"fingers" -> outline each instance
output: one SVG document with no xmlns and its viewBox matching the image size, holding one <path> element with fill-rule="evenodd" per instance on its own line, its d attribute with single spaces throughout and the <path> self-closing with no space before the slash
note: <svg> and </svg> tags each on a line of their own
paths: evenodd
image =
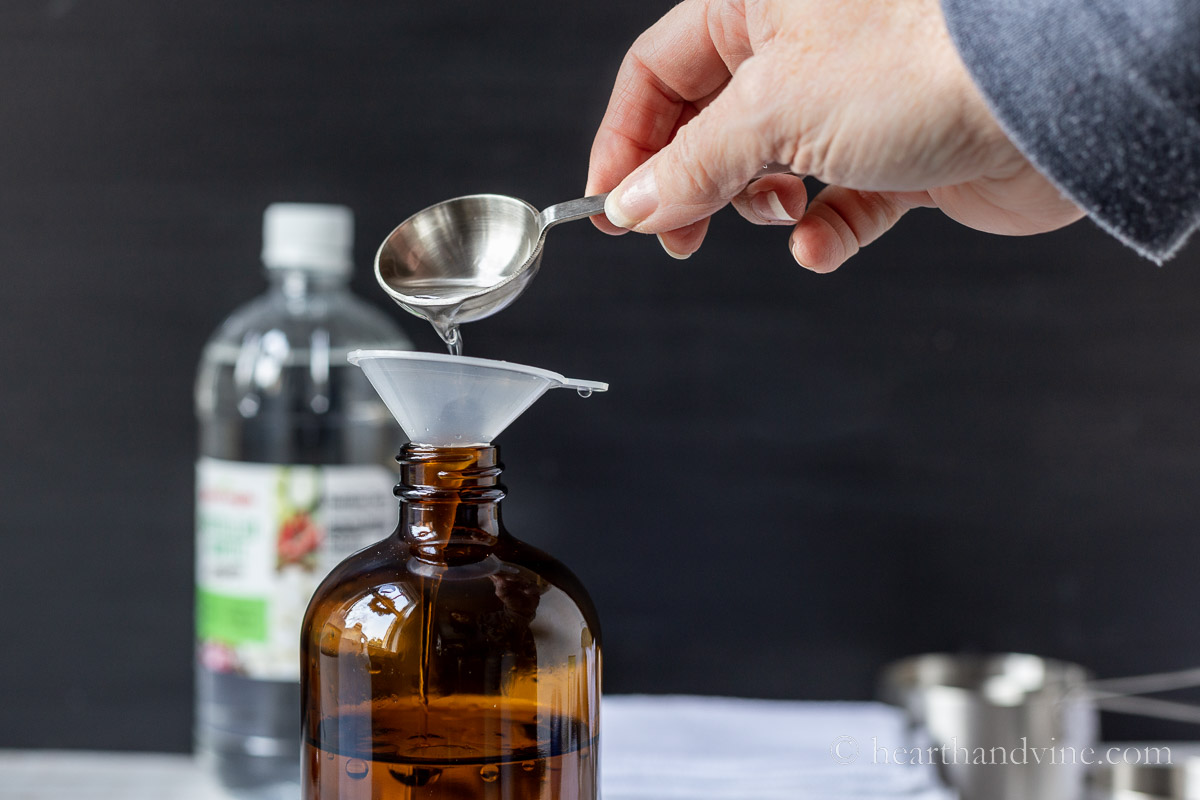
<svg viewBox="0 0 1200 800">
<path fill-rule="evenodd" d="M 924 199 L 909 193 L 904 194 L 857 191 L 831 185 L 821 191 L 795 226 L 790 239 L 790 250 L 797 263 L 815 272 L 826 273 L 834 270 L 865 246 L 876 239 L 889 229 L 912 207 L 927 204 Z"/>
<path fill-rule="evenodd" d="M 729 80 L 731 72 L 713 41 L 707 20 L 707 0 L 685 0 L 639 37 L 626 56 L 619 71 L 610 100 L 592 147 L 586 193 L 590 195 L 609 191 L 651 156 L 669 143 L 681 125 Z M 601 217 L 594 217 L 598 227 L 612 234 L 620 230 Z"/>
<path fill-rule="evenodd" d="M 732 203 L 739 214 L 751 223 L 761 225 L 794 225 L 803 216 L 807 203 L 807 192 L 802 178 L 790 175 L 773 175 L 751 183 L 742 193 L 733 198 Z"/>
<path fill-rule="evenodd" d="M 660 233 L 677 229 L 709 216 L 740 193 L 766 162 L 774 160 L 773 148 L 764 132 L 773 128 L 768 121 L 772 108 L 764 108 L 762 71 L 770 69 L 759 55 L 744 62 L 723 90 L 661 150 L 621 182 L 610 194 L 605 209 L 608 219 L 617 226 L 647 233 Z"/>
<path fill-rule="evenodd" d="M 666 234 L 666 241 L 661 234 L 659 239 L 667 253 L 676 259 L 685 259 L 698 248 L 707 228 L 706 224 L 698 229 L 701 231 L 699 237 L 677 237 L 670 233 Z M 682 109 L 671 133 L 671 139 L 677 133 L 679 128 L 686 124 L 698 114 L 700 110 L 710 102 L 712 98 L 708 97 L 694 102 L 685 104 Z M 629 232 L 629 229 L 614 225 L 604 213 L 590 218 L 593 223 L 602 231 L 611 235 L 623 235 Z M 675 247 L 684 249 L 672 249 L 672 240 Z M 686 249 L 690 244 L 695 244 L 691 249 Z M 693 226 L 685 226 L 689 229 Z"/>
<path fill-rule="evenodd" d="M 705 218 L 679 229 L 663 233 L 658 235 L 658 240 L 667 254 L 676 259 L 686 259 L 700 248 L 709 226 L 709 218 Z"/>
<path fill-rule="evenodd" d="M 773 175 L 754 182 L 732 200 L 739 213 L 750 222 L 761 225 L 793 225 L 794 229 L 789 244 L 792 254 L 799 265 L 818 273 L 831 272 L 889 229 L 910 209 L 934 205 L 926 192 L 877 193 L 856 191 L 834 186 L 823 189 L 806 209 L 807 192 L 802 179 L 792 175 Z M 707 217 L 689 226 L 659 234 L 659 241 L 668 254 L 675 258 L 686 258 L 700 248 L 710 222 Z"/>
</svg>

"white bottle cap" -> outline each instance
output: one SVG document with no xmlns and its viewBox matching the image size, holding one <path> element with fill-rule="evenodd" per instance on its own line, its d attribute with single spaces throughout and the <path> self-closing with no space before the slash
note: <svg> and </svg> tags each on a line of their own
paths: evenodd
<svg viewBox="0 0 1200 800">
<path fill-rule="evenodd" d="M 297 203 L 273 203 L 265 210 L 263 224 L 263 240 L 262 261 L 270 269 L 297 269 L 332 274 L 347 274 L 351 271 L 354 228 L 353 210 L 345 206 L 336 205 Z"/>
</svg>

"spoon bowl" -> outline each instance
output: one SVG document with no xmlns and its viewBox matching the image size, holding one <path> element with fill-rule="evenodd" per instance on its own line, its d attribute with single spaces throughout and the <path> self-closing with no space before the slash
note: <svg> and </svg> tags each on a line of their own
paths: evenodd
<svg viewBox="0 0 1200 800">
<path fill-rule="evenodd" d="M 386 293 L 409 312 L 429 320 L 439 329 L 484 318 L 508 306 L 525 289 L 540 265 L 547 229 L 558 223 L 602 213 L 605 195 L 590 197 L 552 206 L 541 212 L 527 202 L 505 195 L 479 194 L 447 200 L 424 209 L 401 223 L 383 242 L 375 258 L 376 278 Z"/>
</svg>

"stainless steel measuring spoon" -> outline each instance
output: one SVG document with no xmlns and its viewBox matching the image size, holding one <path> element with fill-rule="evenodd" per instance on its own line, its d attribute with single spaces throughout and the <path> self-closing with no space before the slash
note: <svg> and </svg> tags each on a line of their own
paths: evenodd
<svg viewBox="0 0 1200 800">
<path fill-rule="evenodd" d="M 397 226 L 382 243 L 375 257 L 375 273 L 380 286 L 399 306 L 431 323 L 454 354 L 462 353 L 458 325 L 490 316 L 514 302 L 538 271 L 548 229 L 558 224 L 603 213 L 607 193 L 556 204 L 540 211 L 525 201 L 505 195 L 477 194 L 446 200 L 418 212 Z M 765 164 L 755 178 L 788 171 L 786 165 Z"/>
<path fill-rule="evenodd" d="M 547 231 L 554 225 L 603 213 L 605 195 L 592 196 L 557 204 L 540 211 L 525 201 L 504 195 L 480 194 L 451 199 L 429 207 L 408 218 L 393 230 L 378 250 L 375 260 L 376 279 L 388 295 L 406 310 L 431 322 L 453 348 L 457 324 L 482 319 L 506 307 L 524 290 L 539 268 Z"/>
</svg>

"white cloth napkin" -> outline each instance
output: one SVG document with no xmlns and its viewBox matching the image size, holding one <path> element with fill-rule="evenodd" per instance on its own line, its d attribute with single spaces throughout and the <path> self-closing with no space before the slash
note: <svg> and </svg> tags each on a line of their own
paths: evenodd
<svg viewBox="0 0 1200 800">
<path fill-rule="evenodd" d="M 604 800 L 883 800 L 894 797 L 915 800 L 953 800 L 954 794 L 940 787 L 927 757 L 922 764 L 894 763 L 899 747 L 908 762 L 917 743 L 910 741 L 903 714 L 889 707 L 868 703 L 819 703 L 684 696 L 605 696 L 601 712 L 601 780 Z M 229 800 L 192 758 L 180 755 L 41 751 L 0 751 L 0 800 Z M 299 797 L 297 786 L 288 797 Z"/>
<path fill-rule="evenodd" d="M 942 786 L 927 751 L 918 752 L 921 743 L 912 740 L 902 711 L 877 703 L 776 701 L 692 696 L 627 696 L 606 696 L 602 706 L 601 776 L 604 800 L 866 800 L 903 797 L 913 800 L 952 800 L 954 793 Z"/>
</svg>

